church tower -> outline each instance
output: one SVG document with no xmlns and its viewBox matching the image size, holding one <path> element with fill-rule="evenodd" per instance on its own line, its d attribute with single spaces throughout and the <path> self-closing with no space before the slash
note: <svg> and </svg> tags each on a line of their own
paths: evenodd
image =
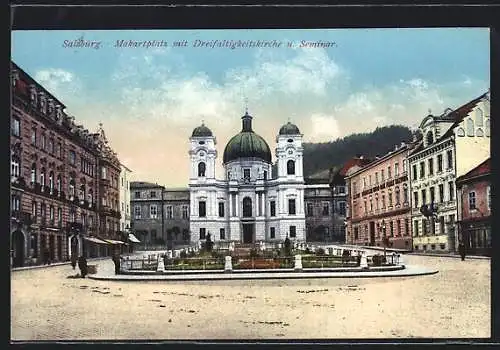
<svg viewBox="0 0 500 350">
<path fill-rule="evenodd" d="M 276 149 L 277 169 L 277 177 L 280 182 L 286 182 L 290 181 L 303 183 L 304 180 L 303 175 L 303 156 L 302 135 L 299 130 L 298 127 L 290 122 L 289 122 L 280 128 L 279 133 L 276 139 L 277 145 Z"/>
<path fill-rule="evenodd" d="M 190 141 L 190 148 L 189 152 L 190 158 L 190 183 L 194 183 L 198 184 L 215 182 L 215 174 L 217 154 L 216 147 L 216 139 L 211 131 L 203 122 L 202 125 L 194 129 L 189 141 Z"/>
</svg>

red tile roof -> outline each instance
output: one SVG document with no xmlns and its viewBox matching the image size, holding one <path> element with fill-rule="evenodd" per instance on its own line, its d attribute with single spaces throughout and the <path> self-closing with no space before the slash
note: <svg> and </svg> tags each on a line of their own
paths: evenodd
<svg viewBox="0 0 500 350">
<path fill-rule="evenodd" d="M 480 164 L 471 170 L 467 173 L 459 177 L 456 181 L 459 182 L 463 182 L 475 177 L 483 175 L 487 175 L 491 173 L 491 158 L 488 158 Z"/>
</svg>

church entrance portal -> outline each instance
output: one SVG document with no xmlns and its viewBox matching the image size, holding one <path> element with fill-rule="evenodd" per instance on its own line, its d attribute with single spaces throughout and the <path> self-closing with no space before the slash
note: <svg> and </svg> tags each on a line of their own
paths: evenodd
<svg viewBox="0 0 500 350">
<path fill-rule="evenodd" d="M 254 229 L 254 224 L 243 224 L 243 243 L 253 243 Z"/>
</svg>

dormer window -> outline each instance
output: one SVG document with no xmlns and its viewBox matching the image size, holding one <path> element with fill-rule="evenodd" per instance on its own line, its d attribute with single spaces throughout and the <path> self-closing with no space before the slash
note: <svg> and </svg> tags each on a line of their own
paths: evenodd
<svg viewBox="0 0 500 350">
<path fill-rule="evenodd" d="M 250 169 L 244 169 L 244 176 L 243 176 L 245 180 L 250 180 Z"/>
<path fill-rule="evenodd" d="M 434 137 L 432 131 L 428 131 L 426 137 L 427 145 L 431 145 L 434 141 Z"/>
<path fill-rule="evenodd" d="M 475 121 L 476 127 L 483 127 L 483 112 L 482 110 L 478 108 L 476 111 L 475 116 Z"/>
</svg>

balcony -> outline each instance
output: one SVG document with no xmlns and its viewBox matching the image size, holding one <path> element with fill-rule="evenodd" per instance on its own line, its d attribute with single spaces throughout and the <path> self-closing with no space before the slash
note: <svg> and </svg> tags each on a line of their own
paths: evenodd
<svg viewBox="0 0 500 350">
<path fill-rule="evenodd" d="M 100 178 L 99 180 L 99 184 L 103 186 L 110 186 L 110 180 L 105 178 Z"/>
<path fill-rule="evenodd" d="M 33 222 L 32 218 L 31 217 L 31 213 L 20 211 L 12 211 L 11 214 L 11 218 L 17 222 L 20 223 L 24 224 L 28 226 L 32 224 Z"/>
<path fill-rule="evenodd" d="M 101 214 L 108 216 L 112 216 L 113 211 L 112 208 L 106 205 L 102 205 L 99 210 Z"/>
<path fill-rule="evenodd" d="M 23 177 L 16 177 L 12 176 L 11 179 L 12 188 L 13 187 L 17 187 L 15 188 L 23 189 L 26 187 L 26 183 Z"/>
</svg>

